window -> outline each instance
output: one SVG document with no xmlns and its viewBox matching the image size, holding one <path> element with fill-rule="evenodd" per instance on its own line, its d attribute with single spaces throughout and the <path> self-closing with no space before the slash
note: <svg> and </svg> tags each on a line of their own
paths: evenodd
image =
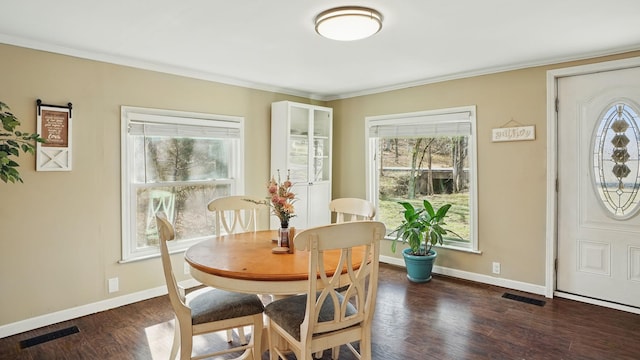
<svg viewBox="0 0 640 360">
<path fill-rule="evenodd" d="M 207 203 L 213 198 L 243 193 L 242 174 L 243 165 L 241 154 L 243 138 L 243 119 L 238 117 L 127 107 L 123 107 L 121 116 L 122 136 L 122 157 L 121 161 L 122 187 L 122 260 L 126 261 L 159 255 L 155 214 L 161 210 L 175 226 L 177 241 L 169 249 L 173 251 L 183 250 L 194 243 L 211 236 L 215 233 L 213 218 L 208 214 Z"/>
<path fill-rule="evenodd" d="M 638 121 L 638 114 L 631 105 L 621 101 L 605 109 L 604 114 L 597 126 L 593 141 L 593 164 L 594 168 L 592 172 L 596 192 L 608 214 L 615 219 L 624 220 L 633 217 L 640 209 L 640 200 L 638 196 L 640 189 L 640 125 Z"/>
<path fill-rule="evenodd" d="M 384 222 L 389 232 L 401 224 L 403 208 L 396 202 L 408 201 L 417 206 L 422 206 L 422 199 L 427 199 L 438 207 L 445 203 L 453 204 L 447 216 L 447 227 L 461 236 L 463 240 L 454 237 L 446 237 L 444 246 L 470 251 L 478 251 L 476 227 L 477 220 L 476 201 L 477 172 L 476 167 L 475 106 L 462 107 L 411 113 L 367 117 L 365 133 L 367 140 L 367 190 L 368 198 L 375 203 L 378 210 L 377 219 Z"/>
</svg>

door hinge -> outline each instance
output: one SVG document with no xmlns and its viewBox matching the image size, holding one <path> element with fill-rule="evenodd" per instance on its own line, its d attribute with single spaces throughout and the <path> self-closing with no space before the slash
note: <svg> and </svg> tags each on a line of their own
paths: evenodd
<svg viewBox="0 0 640 360">
<path fill-rule="evenodd" d="M 558 269 L 558 259 L 556 258 L 554 262 L 554 269 L 557 273 Z"/>
<path fill-rule="evenodd" d="M 555 184 L 555 188 L 556 194 L 559 190 L 559 182 L 557 178 L 556 177 Z"/>
<path fill-rule="evenodd" d="M 555 111 L 558 112 L 559 108 L 559 99 L 557 96 L 555 99 Z"/>
</svg>

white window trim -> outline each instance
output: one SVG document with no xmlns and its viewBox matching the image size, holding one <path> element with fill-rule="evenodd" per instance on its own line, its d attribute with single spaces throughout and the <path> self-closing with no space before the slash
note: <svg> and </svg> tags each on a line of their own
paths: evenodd
<svg viewBox="0 0 640 360">
<path fill-rule="evenodd" d="M 232 194 L 239 194 L 244 193 L 244 163 L 243 159 L 244 139 L 244 117 L 211 114 L 126 106 L 121 106 L 121 209 L 122 215 L 121 222 L 122 250 L 120 264 L 160 256 L 159 248 L 142 251 L 136 251 L 132 234 L 132 215 L 136 210 L 133 201 L 131 201 L 132 189 L 130 178 L 133 171 L 133 164 L 129 151 L 132 147 L 132 141 L 128 134 L 130 122 L 148 122 L 172 124 L 178 122 L 183 125 L 204 126 L 216 126 L 225 125 L 239 130 L 239 150 L 233 154 L 231 175 L 234 173 L 231 190 Z M 171 243 L 169 251 L 173 253 L 185 250 L 184 245 L 178 247 Z"/>
<path fill-rule="evenodd" d="M 468 113 L 469 119 L 471 126 L 471 134 L 468 146 L 471 151 L 470 158 L 470 171 L 471 169 L 469 204 L 471 213 L 470 218 L 470 237 L 471 247 L 468 248 L 451 245 L 445 245 L 441 247 L 468 252 L 479 253 L 477 225 L 478 223 L 477 195 L 478 191 L 477 184 L 477 142 L 476 119 L 476 105 L 466 106 L 424 111 L 365 117 L 365 142 L 366 189 L 366 195 L 368 200 L 378 207 L 378 192 L 379 186 L 376 172 L 379 167 L 379 158 L 373 162 L 369 160 L 376 151 L 370 140 L 370 132 L 373 127 L 383 125 L 412 125 L 446 120 L 452 115 L 462 113 Z"/>
</svg>

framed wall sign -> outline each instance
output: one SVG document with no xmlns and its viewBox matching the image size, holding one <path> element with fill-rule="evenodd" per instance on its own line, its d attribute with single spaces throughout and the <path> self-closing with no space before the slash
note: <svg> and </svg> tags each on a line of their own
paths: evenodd
<svg viewBox="0 0 640 360">
<path fill-rule="evenodd" d="M 500 127 L 492 129 L 492 142 L 524 141 L 529 140 L 535 140 L 535 125 L 526 126 L 512 119 Z"/>
<path fill-rule="evenodd" d="M 535 126 L 527 126 L 505 127 L 492 129 L 492 141 L 495 142 L 514 141 L 535 140 Z"/>
<path fill-rule="evenodd" d="M 37 101 L 37 132 L 46 141 L 43 143 L 37 143 L 36 152 L 36 171 L 71 171 L 72 167 L 72 105 L 70 102 L 65 106 L 51 105 L 43 104 L 39 98 Z"/>
</svg>

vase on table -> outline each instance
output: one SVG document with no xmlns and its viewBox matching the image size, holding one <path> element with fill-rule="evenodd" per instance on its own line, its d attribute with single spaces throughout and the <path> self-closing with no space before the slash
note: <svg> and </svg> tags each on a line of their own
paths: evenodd
<svg viewBox="0 0 640 360">
<path fill-rule="evenodd" d="M 279 231 L 278 246 L 285 248 L 289 248 L 289 233 L 288 222 L 284 221 L 281 224 Z"/>
</svg>

